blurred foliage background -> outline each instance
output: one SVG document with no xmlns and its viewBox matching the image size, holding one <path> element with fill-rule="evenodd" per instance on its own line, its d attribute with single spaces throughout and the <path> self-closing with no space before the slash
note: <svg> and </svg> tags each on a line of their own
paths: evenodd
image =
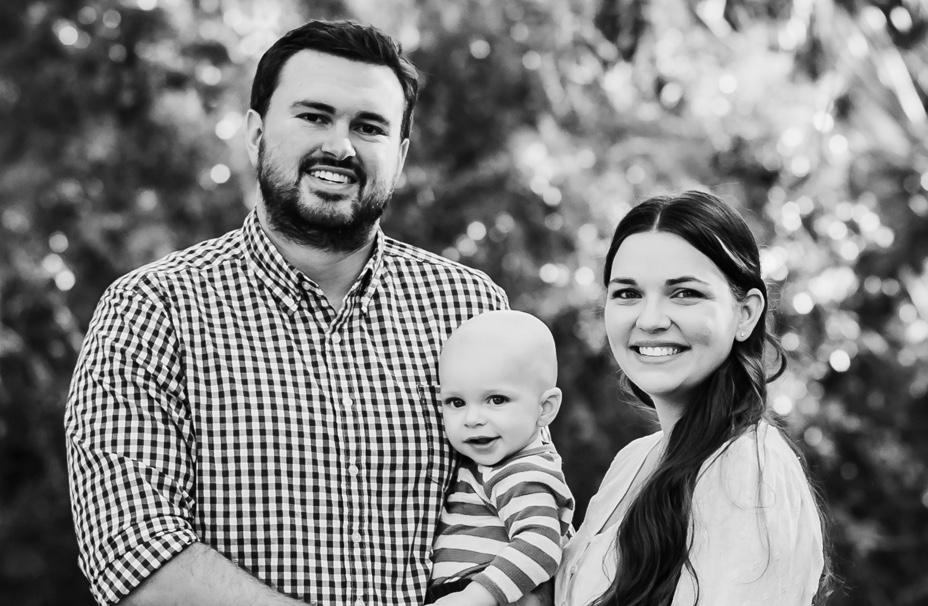
<svg viewBox="0 0 928 606">
<path fill-rule="evenodd" d="M 384 222 L 387 233 L 486 271 L 508 291 L 513 307 L 536 313 L 552 326 L 558 340 L 565 405 L 553 428 L 582 512 L 616 450 L 654 425 L 622 403 L 601 322 L 601 263 L 611 231 L 631 204 L 651 194 L 693 187 L 709 188 L 742 210 L 763 246 L 764 267 L 777 310 L 777 329 L 794 360 L 787 375 L 772 386 L 772 404 L 800 445 L 829 506 L 837 569 L 846 584 L 829 602 L 836 606 L 928 605 L 928 363 L 928 42 L 928 8 L 917 0 L 456 0 L 5 0 L 0 6 L 0 602 L 25 606 L 93 603 L 79 570 L 69 507 L 61 416 L 71 372 L 94 305 L 112 279 L 164 254 L 237 227 L 254 202 L 254 175 L 243 152 L 242 121 L 255 62 L 275 37 L 308 18 L 352 18 L 374 23 L 401 41 L 426 76 L 405 176 Z"/>
</svg>

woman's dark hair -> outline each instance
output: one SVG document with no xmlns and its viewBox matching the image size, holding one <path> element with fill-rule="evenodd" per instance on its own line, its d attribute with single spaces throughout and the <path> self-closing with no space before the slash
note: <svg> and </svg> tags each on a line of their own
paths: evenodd
<svg viewBox="0 0 928 606">
<path fill-rule="evenodd" d="M 764 307 L 752 333 L 742 340 L 735 340 L 729 357 L 696 389 L 692 399 L 671 432 L 665 454 L 627 511 L 616 538 L 617 572 L 609 590 L 595 602 L 595 606 L 669 606 L 684 566 L 696 578 L 689 556 L 693 493 L 701 466 L 716 452 L 737 437 L 756 429 L 760 421 L 770 417 L 766 404 L 767 384 L 785 372 L 786 358 L 784 350 L 766 328 L 767 290 L 762 277 L 758 247 L 752 234 L 742 217 L 712 194 L 688 190 L 680 195 L 653 197 L 634 207 L 619 223 L 606 257 L 603 282 L 608 285 L 615 255 L 626 238 L 637 233 L 660 232 L 677 235 L 711 260 L 724 274 L 736 299 L 742 300 L 753 287 L 764 294 Z M 623 383 L 646 407 L 655 407 L 650 397 L 623 375 Z M 767 355 L 773 358 L 774 373 L 767 375 Z"/>
<path fill-rule="evenodd" d="M 350 21 L 333 21 L 313 20 L 288 32 L 274 43 L 264 54 L 258 64 L 252 86 L 250 107 L 264 118 L 271 98 L 279 83 L 280 72 L 289 58 L 301 50 L 312 50 L 360 62 L 389 67 L 395 74 L 402 88 L 405 101 L 401 132 L 401 139 L 409 138 L 413 111 L 417 100 L 419 85 L 418 73 L 414 65 L 402 55 L 402 47 L 377 28 Z"/>
</svg>

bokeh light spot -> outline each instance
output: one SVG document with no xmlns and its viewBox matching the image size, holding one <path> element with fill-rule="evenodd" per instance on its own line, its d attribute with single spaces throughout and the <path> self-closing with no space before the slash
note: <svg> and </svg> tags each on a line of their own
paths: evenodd
<svg viewBox="0 0 928 606">
<path fill-rule="evenodd" d="M 227 183 L 231 177 L 231 171 L 229 167 L 221 163 L 212 167 L 210 171 L 210 177 L 213 182 L 219 184 Z"/>
<path fill-rule="evenodd" d="M 475 59 L 484 59 L 489 56 L 491 49 L 490 45 L 486 40 L 480 39 L 476 39 L 471 42 L 469 47 L 470 53 Z"/>
<path fill-rule="evenodd" d="M 851 360 L 849 354 L 845 351 L 841 349 L 836 349 L 829 357 L 829 363 L 836 372 L 845 372 L 850 368 Z"/>
<path fill-rule="evenodd" d="M 522 62 L 524 67 L 530 70 L 536 70 L 540 68 L 542 63 L 541 57 L 538 52 L 533 51 L 529 51 L 524 54 L 522 58 Z"/>
<path fill-rule="evenodd" d="M 76 282 L 76 279 L 74 275 L 70 270 L 64 269 L 55 275 L 54 281 L 58 289 L 66 292 L 71 290 L 74 286 Z"/>
<path fill-rule="evenodd" d="M 56 253 L 61 253 L 68 249 L 69 243 L 67 236 L 58 230 L 49 236 L 49 248 Z"/>
<path fill-rule="evenodd" d="M 780 415 L 788 415 L 794 409 L 794 404 L 791 398 L 785 395 L 780 395 L 773 399 L 773 409 Z"/>
<path fill-rule="evenodd" d="M 794 296 L 792 300 L 792 305 L 794 310 L 801 315 L 805 315 L 811 312 L 814 307 L 814 302 L 808 292 L 801 292 Z"/>
<path fill-rule="evenodd" d="M 595 272 L 591 268 L 583 266 L 577 269 L 574 274 L 574 279 L 580 286 L 587 286 L 591 285 L 595 282 L 596 278 Z"/>
<path fill-rule="evenodd" d="M 789 332 L 784 334 L 781 338 L 781 346 L 788 351 L 796 351 L 800 347 L 801 343 L 800 337 L 795 333 Z"/>
<path fill-rule="evenodd" d="M 482 222 L 474 221 L 468 225 L 466 232 L 469 238 L 478 242 L 486 238 L 487 232 L 486 226 Z"/>
<path fill-rule="evenodd" d="M 59 22 L 56 26 L 58 39 L 64 46 L 71 46 L 76 44 L 79 37 L 79 33 L 75 26 L 68 22 Z"/>
</svg>

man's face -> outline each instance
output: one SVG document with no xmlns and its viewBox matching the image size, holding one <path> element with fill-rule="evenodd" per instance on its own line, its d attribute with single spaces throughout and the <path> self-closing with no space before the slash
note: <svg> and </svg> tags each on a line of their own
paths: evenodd
<svg viewBox="0 0 928 606">
<path fill-rule="evenodd" d="M 253 114 L 249 122 L 249 151 L 257 165 L 259 183 L 270 228 L 291 241 L 329 251 L 350 252 L 363 246 L 391 197 L 406 156 L 409 140 L 401 140 L 400 131 L 405 101 L 400 83 L 391 68 L 358 62 L 306 49 L 295 54 L 285 63 L 263 120 Z"/>
</svg>

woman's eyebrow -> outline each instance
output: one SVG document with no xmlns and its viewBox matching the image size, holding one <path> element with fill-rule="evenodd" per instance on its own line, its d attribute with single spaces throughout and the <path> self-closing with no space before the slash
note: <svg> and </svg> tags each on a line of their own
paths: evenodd
<svg viewBox="0 0 928 606">
<path fill-rule="evenodd" d="M 683 276 L 675 278 L 669 279 L 666 282 L 667 285 L 675 285 L 683 283 L 694 282 L 708 286 L 709 283 L 693 276 Z"/>
<path fill-rule="evenodd" d="M 638 283 L 634 279 L 621 277 L 618 277 L 610 279 L 609 284 L 619 284 L 634 285 Z"/>
</svg>

